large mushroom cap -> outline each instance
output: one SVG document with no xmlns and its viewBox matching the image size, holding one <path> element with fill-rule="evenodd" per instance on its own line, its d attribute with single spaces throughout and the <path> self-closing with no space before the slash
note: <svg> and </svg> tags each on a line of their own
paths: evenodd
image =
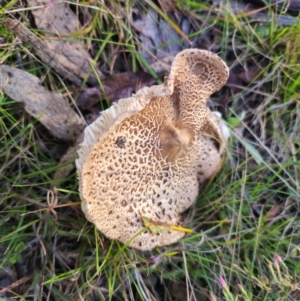
<svg viewBox="0 0 300 301">
<path fill-rule="evenodd" d="M 166 84 L 142 89 L 130 98 L 122 99 L 107 110 L 92 124 L 85 129 L 84 140 L 78 152 L 77 166 L 79 181 L 79 189 L 82 202 L 82 208 L 88 220 L 95 224 L 98 229 L 111 239 L 117 239 L 138 249 L 147 250 L 172 243 L 184 236 L 183 232 L 175 231 L 168 227 L 181 225 L 181 213 L 191 206 L 197 198 L 199 186 L 199 160 L 203 158 L 200 152 L 204 140 L 209 139 L 209 146 L 215 147 L 210 139 L 217 139 L 219 144 L 215 152 L 220 157 L 220 146 L 227 142 L 223 138 L 216 122 L 210 127 L 208 117 L 212 115 L 205 105 L 208 96 L 225 84 L 228 76 L 228 70 L 224 62 L 216 55 L 204 50 L 191 49 L 184 51 L 177 55 L 171 69 L 170 77 Z M 153 231 L 145 226 L 145 219 L 153 224 L 166 225 L 159 231 Z M 216 137 L 203 139 L 201 129 L 207 129 Z"/>
</svg>

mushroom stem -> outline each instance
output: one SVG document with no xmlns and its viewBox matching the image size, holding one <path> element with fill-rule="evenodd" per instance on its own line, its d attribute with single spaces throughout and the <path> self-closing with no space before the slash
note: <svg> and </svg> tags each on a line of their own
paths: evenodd
<svg viewBox="0 0 300 301">
<path fill-rule="evenodd" d="M 228 68 L 224 62 L 215 54 L 205 50 L 193 49 L 189 49 L 184 51 L 183 51 L 176 56 L 171 69 L 170 75 L 166 83 L 170 90 L 171 94 L 171 100 L 175 109 L 177 112 L 177 117 L 184 126 L 194 131 L 198 132 L 202 129 L 206 122 L 209 111 L 206 106 L 206 102 L 210 95 L 217 91 L 226 83 L 229 73 Z"/>
</svg>

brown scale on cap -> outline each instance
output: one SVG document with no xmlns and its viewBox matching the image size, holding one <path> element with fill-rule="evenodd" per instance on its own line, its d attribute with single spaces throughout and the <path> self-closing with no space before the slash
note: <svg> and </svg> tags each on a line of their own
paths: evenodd
<svg viewBox="0 0 300 301">
<path fill-rule="evenodd" d="M 215 54 L 204 50 L 192 49 L 180 52 L 173 62 L 170 75 L 165 84 L 142 89 L 130 98 L 122 99 L 107 110 L 92 124 L 86 128 L 84 140 L 78 152 L 79 157 L 76 161 L 79 179 L 79 189 L 82 202 L 82 208 L 88 220 L 95 224 L 98 229 L 111 239 L 117 239 L 125 243 L 130 241 L 129 246 L 143 250 L 149 250 L 155 247 L 170 244 L 183 237 L 184 233 L 166 228 L 156 234 L 145 228 L 142 217 L 161 224 L 178 226 L 182 224 L 181 214 L 195 202 L 200 185 L 214 175 L 218 170 L 221 163 L 221 157 L 229 135 L 226 126 L 217 114 L 213 114 L 205 105 L 209 96 L 220 89 L 225 83 L 228 77 L 228 69 L 224 62 Z"/>
</svg>

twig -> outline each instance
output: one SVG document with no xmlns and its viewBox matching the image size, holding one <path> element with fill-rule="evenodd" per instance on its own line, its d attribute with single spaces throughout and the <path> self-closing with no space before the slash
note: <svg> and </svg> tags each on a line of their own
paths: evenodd
<svg viewBox="0 0 300 301">
<path fill-rule="evenodd" d="M 27 275 L 29 276 L 26 276 L 18 280 L 6 287 L 0 290 L 0 295 L 6 293 L 6 292 L 11 290 L 17 287 L 26 282 L 32 278 L 32 275 Z"/>
</svg>

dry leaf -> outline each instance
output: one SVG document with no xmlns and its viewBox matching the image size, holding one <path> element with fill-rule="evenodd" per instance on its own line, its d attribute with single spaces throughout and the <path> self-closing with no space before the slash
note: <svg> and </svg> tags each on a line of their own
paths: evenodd
<svg viewBox="0 0 300 301">
<path fill-rule="evenodd" d="M 242 81 L 238 78 L 238 76 L 231 71 L 230 72 L 228 79 L 225 85 L 231 89 L 232 89 L 233 93 L 238 93 L 242 91 L 244 87 L 244 85 Z"/>
<path fill-rule="evenodd" d="M 228 87 L 234 92 L 232 93 L 237 93 L 241 92 L 244 88 L 245 87 L 245 83 L 248 84 L 250 84 L 258 75 L 260 71 L 257 69 L 252 69 L 254 70 L 250 70 L 238 73 L 239 74 L 236 74 L 231 71 L 228 79 L 226 85 Z"/>
<path fill-rule="evenodd" d="M 140 41 L 139 52 L 140 54 L 156 73 L 166 72 L 171 66 L 165 64 L 166 60 L 169 61 L 174 58 L 177 53 L 190 46 L 189 41 L 183 39 L 177 31 L 163 18 L 159 15 L 157 11 L 150 7 L 146 11 L 136 5 L 135 7 L 131 9 L 131 23 L 137 32 Z M 191 31 L 190 21 L 182 14 L 178 14 L 178 27 L 185 36 L 188 36 Z"/>
<path fill-rule="evenodd" d="M 88 88 L 83 91 L 78 97 L 76 102 L 78 106 L 82 109 L 87 110 L 92 110 L 92 107 L 99 102 L 101 98 L 100 97 L 102 94 L 99 87 L 91 87 L 93 88 Z"/>
<path fill-rule="evenodd" d="M 196 289 L 194 293 L 189 292 L 191 293 L 188 294 L 187 292 L 190 288 L 185 285 L 181 283 L 170 282 L 169 284 L 168 282 L 168 289 L 171 295 L 174 299 L 174 300 L 183 301 L 191 301 L 189 300 L 198 301 L 206 301 L 210 300 L 205 296 L 208 296 L 208 292 L 205 292 L 204 297 L 203 295 L 204 291 L 205 290 L 201 289 L 202 293 L 202 296 L 200 296 L 199 292 L 196 291 Z M 188 298 L 188 295 L 190 295 L 190 298 Z"/>
<path fill-rule="evenodd" d="M 155 84 L 155 80 L 148 73 L 142 72 L 135 73 L 129 72 L 123 72 L 125 73 L 114 74 L 107 77 L 101 81 L 102 87 L 105 92 L 101 89 L 97 87 L 87 89 L 78 97 L 77 102 L 78 106 L 84 109 L 89 110 L 102 99 L 108 99 L 111 103 L 120 99 L 129 97 L 136 91 L 141 88 L 145 86 L 151 86 Z"/>
<path fill-rule="evenodd" d="M 245 83 L 249 84 L 250 83 L 257 77 L 260 71 L 258 69 L 254 69 L 252 70 L 247 70 L 243 72 L 239 72 L 241 73 L 237 74 L 237 77 Z"/>
<path fill-rule="evenodd" d="M 99 70 L 82 43 L 69 36 L 71 34 L 81 29 L 81 25 L 77 17 L 70 8 L 68 4 L 63 2 L 59 3 L 54 3 L 52 6 L 53 0 L 27 0 L 28 4 L 33 7 L 45 5 L 45 8 L 38 9 L 34 9 L 31 11 L 35 19 L 35 23 L 38 28 L 45 31 L 43 34 L 45 38 L 44 43 L 49 49 L 55 53 L 56 61 L 79 78 L 84 79 L 89 75 L 87 82 L 92 85 L 97 84 L 97 79 L 93 73 L 93 69 L 95 70 L 100 78 L 104 78 L 102 74 Z"/>
<path fill-rule="evenodd" d="M 38 120 L 58 138 L 66 140 L 72 140 L 78 136 L 83 130 L 85 126 L 84 120 L 75 113 L 60 94 L 48 91 L 41 84 L 40 80 L 36 77 L 24 71 L 4 65 L 0 65 L 0 89 L 14 100 L 22 104 L 27 112 Z"/>
<path fill-rule="evenodd" d="M 267 219 L 272 219 L 279 216 L 283 211 L 286 204 L 285 202 L 275 205 L 274 204 L 267 214 Z"/>
<path fill-rule="evenodd" d="M 172 12 L 177 11 L 175 0 L 158 0 L 159 3 L 163 11 L 166 13 L 171 11 Z"/>
</svg>

